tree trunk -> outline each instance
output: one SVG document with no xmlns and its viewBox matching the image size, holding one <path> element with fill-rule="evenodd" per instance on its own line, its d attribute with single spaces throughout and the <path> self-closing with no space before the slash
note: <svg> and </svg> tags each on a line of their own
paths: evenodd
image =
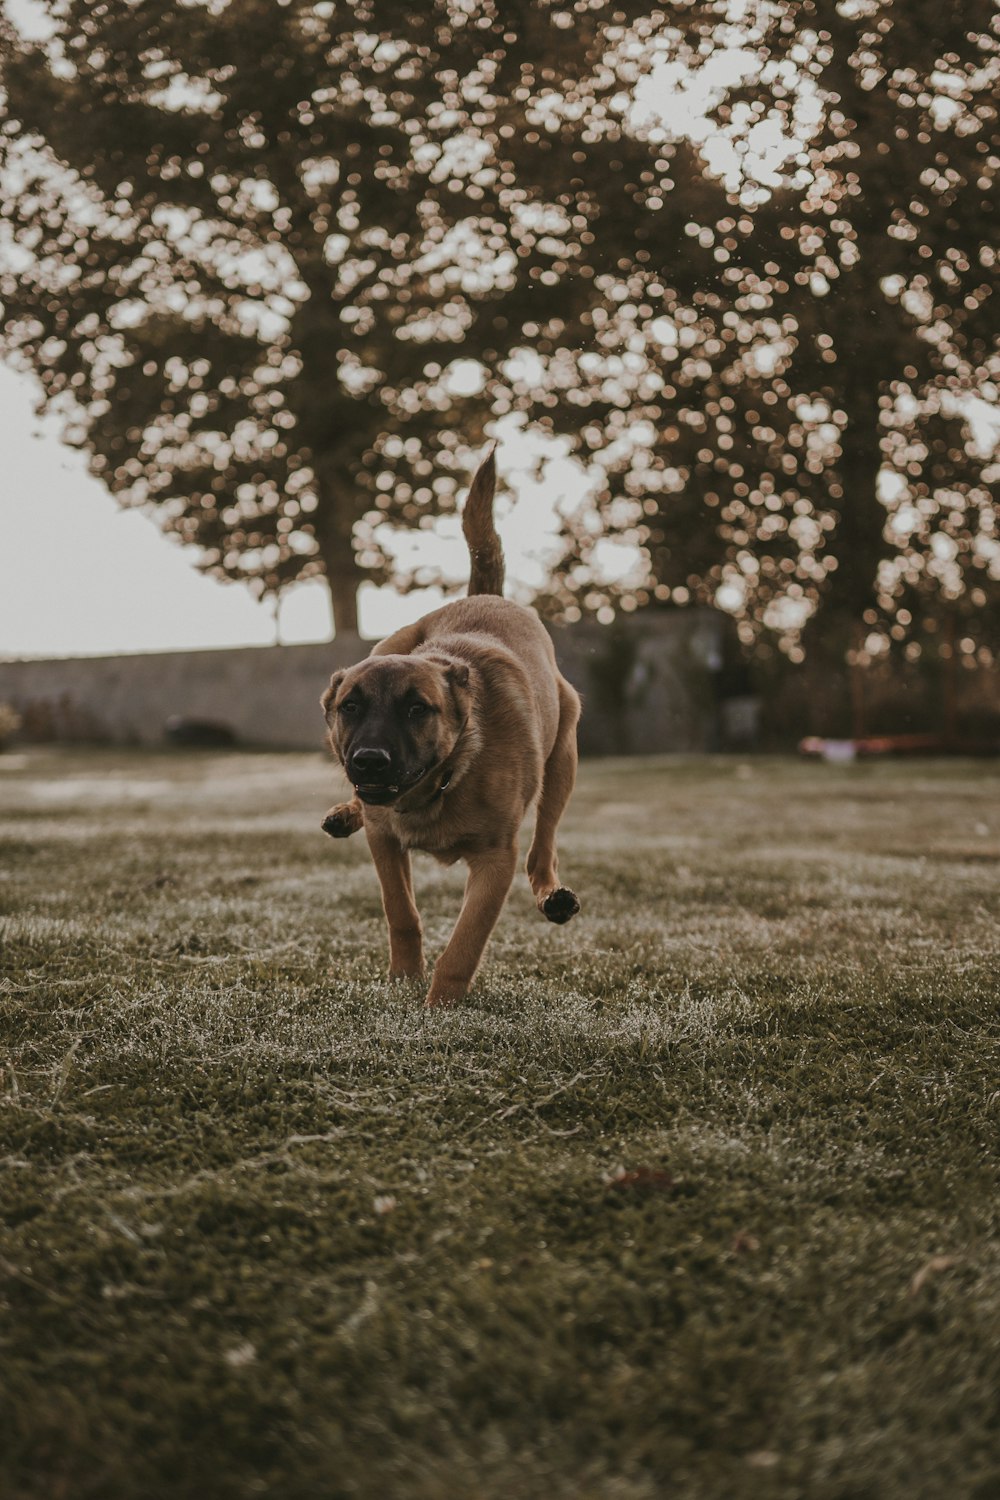
<svg viewBox="0 0 1000 1500">
<path fill-rule="evenodd" d="M 878 478 L 883 459 L 879 435 L 878 387 L 851 396 L 849 422 L 843 438 L 843 454 L 838 470 L 843 492 L 837 504 L 839 517 L 832 543 L 839 566 L 829 575 L 815 620 L 806 627 L 806 651 L 843 665 L 848 651 L 857 645 L 859 632 L 863 632 L 865 611 L 873 607 L 877 596 L 876 580 L 879 563 L 889 550 L 883 535 L 887 516 L 878 495 Z"/>
<path fill-rule="evenodd" d="M 353 530 L 356 514 L 344 497 L 351 494 L 349 477 L 341 472 L 333 458 L 317 444 L 313 462 L 319 505 L 313 519 L 316 539 L 323 564 L 331 600 L 335 636 L 358 635 L 357 594 L 362 575 L 358 567 L 353 546 Z"/>
<path fill-rule="evenodd" d="M 358 633 L 358 612 L 357 601 L 358 579 L 356 571 L 351 567 L 333 573 L 327 566 L 327 581 L 331 597 L 335 637 Z"/>
<path fill-rule="evenodd" d="M 851 394 L 849 422 L 843 437 L 843 454 L 839 467 L 843 493 L 839 503 L 840 518 L 835 535 L 839 566 L 830 581 L 830 601 L 854 623 L 860 623 L 865 610 L 872 607 L 876 596 L 875 582 L 879 563 L 888 551 L 883 533 L 888 516 L 878 496 L 878 477 L 884 459 L 879 434 L 879 391 L 876 387 Z"/>
<path fill-rule="evenodd" d="M 331 601 L 335 636 L 358 634 L 358 618 L 357 595 L 360 580 L 350 539 L 317 535 Z"/>
<path fill-rule="evenodd" d="M 839 517 L 833 543 L 839 566 L 828 578 L 816 616 L 807 625 L 802 638 L 809 667 L 804 676 L 815 684 L 818 675 L 825 688 L 814 703 L 809 732 L 844 738 L 855 737 L 871 729 L 865 718 L 865 668 L 857 658 L 868 629 L 863 614 L 876 604 L 878 563 L 889 551 L 883 536 L 886 514 L 878 496 L 878 477 L 883 458 L 879 437 L 878 385 L 850 392 L 849 422 L 843 438 L 843 456 L 838 467 L 843 493 L 838 503 Z"/>
</svg>

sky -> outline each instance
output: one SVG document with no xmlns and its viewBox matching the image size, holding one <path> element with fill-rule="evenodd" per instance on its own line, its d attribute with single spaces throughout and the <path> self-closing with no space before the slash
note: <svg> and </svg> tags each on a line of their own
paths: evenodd
<svg viewBox="0 0 1000 1500">
<path fill-rule="evenodd" d="M 276 620 L 274 602 L 258 603 L 246 587 L 205 577 L 197 568 L 197 551 L 163 536 L 153 518 L 139 511 L 123 511 L 98 481 L 88 474 L 83 455 L 63 445 L 56 421 L 36 414 L 37 386 L 32 378 L 0 367 L 0 658 L 90 655 L 324 641 L 333 635 L 329 596 L 321 579 L 287 588 Z M 584 484 L 581 472 L 558 441 L 550 444 L 542 481 L 530 475 L 539 443 L 509 427 L 499 432 L 498 463 L 502 480 L 516 487 L 516 494 L 497 498 L 498 525 L 508 563 L 509 592 L 526 598 L 544 577 L 546 558 L 555 547 L 560 509 L 577 502 Z M 364 583 L 359 596 L 361 634 L 377 639 L 442 603 L 441 591 L 423 588 L 405 596 Z M 438 535 L 422 532 L 401 540 L 400 550 L 407 562 L 434 558 L 457 584 L 463 582 L 469 565 L 456 518 L 447 519 Z"/>
</svg>

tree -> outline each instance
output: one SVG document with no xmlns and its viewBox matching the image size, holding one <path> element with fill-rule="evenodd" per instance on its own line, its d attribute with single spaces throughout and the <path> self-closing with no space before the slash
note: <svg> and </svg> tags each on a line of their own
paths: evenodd
<svg viewBox="0 0 1000 1500">
<path fill-rule="evenodd" d="M 707 59 L 730 47 L 730 86 L 717 85 L 712 146 L 729 201 L 722 215 L 691 214 L 687 232 L 715 258 L 715 274 L 687 298 L 667 297 L 642 321 L 642 362 L 632 375 L 628 423 L 606 391 L 600 368 L 575 399 L 589 410 L 582 437 L 594 455 L 611 452 L 597 496 L 602 525 L 590 514 L 575 526 L 563 571 L 562 601 L 716 600 L 737 614 L 747 643 L 773 634 L 795 660 L 808 648 L 863 657 L 897 639 L 919 653 L 919 628 L 961 610 L 965 650 L 988 653 L 995 641 L 1000 584 L 996 483 L 1000 473 L 988 419 L 997 417 L 1000 368 L 994 307 L 1000 25 L 990 0 L 943 6 L 923 0 L 840 5 L 743 5 L 740 24 L 725 27 L 729 4 L 693 5 L 685 15 Z M 611 538 L 635 545 L 644 565 L 617 587 L 601 579 L 600 546 Z M 668 256 L 631 281 L 629 301 L 651 303 L 650 280 L 666 284 L 674 262 Z"/>
<path fill-rule="evenodd" d="M 0 142 L 2 349 L 41 377 L 45 403 L 65 413 L 67 438 L 87 450 L 91 466 L 123 504 L 155 507 L 166 530 L 203 548 L 209 570 L 268 590 L 324 570 L 330 586 L 337 630 L 355 629 L 359 561 L 353 546 L 359 521 L 388 511 L 408 524 L 454 502 L 464 443 L 477 442 L 490 408 L 479 387 L 529 322 L 540 288 L 553 316 L 584 284 L 570 274 L 573 251 L 546 218 L 547 186 L 566 170 L 544 151 L 539 182 L 516 181 L 499 145 L 540 139 L 527 119 L 536 74 L 568 81 L 593 76 L 610 7 L 597 4 L 568 31 L 561 11 L 533 3 L 474 12 L 448 0 L 246 0 L 226 5 L 145 0 L 125 6 L 44 0 L 52 35 L 27 43 L 3 20 L 5 113 Z M 388 566 L 372 542 L 360 560 L 378 578 Z"/>
</svg>

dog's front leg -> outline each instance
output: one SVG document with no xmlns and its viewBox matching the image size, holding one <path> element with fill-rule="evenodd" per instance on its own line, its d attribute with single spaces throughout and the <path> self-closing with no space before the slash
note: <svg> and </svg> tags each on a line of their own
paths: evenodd
<svg viewBox="0 0 1000 1500">
<path fill-rule="evenodd" d="M 413 893 L 409 852 L 397 840 L 366 825 L 367 838 L 381 887 L 382 899 L 388 927 L 390 948 L 390 976 L 397 978 L 418 976 L 424 972 L 421 924 Z"/>
<path fill-rule="evenodd" d="M 489 937 L 503 907 L 513 879 L 517 862 L 517 848 L 511 847 L 491 850 L 468 857 L 469 874 L 461 913 L 448 944 L 435 966 L 427 1005 L 448 1004 L 464 997 L 470 987 Z"/>
<path fill-rule="evenodd" d="M 327 812 L 321 825 L 324 832 L 334 838 L 345 838 L 360 830 L 364 825 L 363 805 L 356 796 L 349 802 L 336 805 Z"/>
</svg>

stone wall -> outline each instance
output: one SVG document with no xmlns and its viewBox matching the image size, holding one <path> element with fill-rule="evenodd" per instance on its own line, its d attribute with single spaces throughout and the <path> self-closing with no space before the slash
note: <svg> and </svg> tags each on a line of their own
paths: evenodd
<svg viewBox="0 0 1000 1500">
<path fill-rule="evenodd" d="M 207 721 L 229 727 L 239 744 L 279 748 L 320 747 L 324 728 L 318 700 L 331 672 L 366 655 L 372 643 L 353 637 L 326 644 L 0 662 L 0 701 L 8 701 L 23 715 L 25 738 L 145 745 L 162 744 L 168 718 Z M 588 755 L 717 750 L 720 743 L 719 675 L 723 664 L 724 621 L 709 609 L 626 618 L 607 628 L 590 622 L 551 631 L 562 670 L 584 696 L 585 708 L 580 730 L 580 750 Z"/>
</svg>

